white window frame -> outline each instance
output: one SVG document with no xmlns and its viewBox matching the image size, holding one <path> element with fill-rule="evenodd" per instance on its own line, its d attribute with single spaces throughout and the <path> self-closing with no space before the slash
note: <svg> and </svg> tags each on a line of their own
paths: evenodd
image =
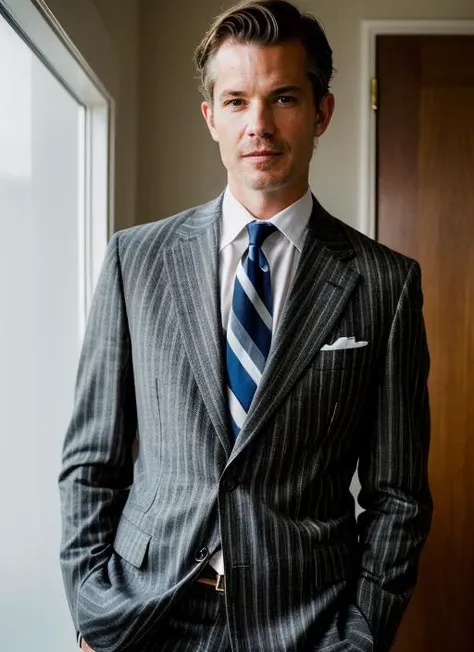
<svg viewBox="0 0 474 652">
<path fill-rule="evenodd" d="M 80 143 L 80 154 L 85 163 L 82 167 L 80 183 L 81 197 L 79 228 L 79 294 L 80 336 L 82 340 L 87 315 L 109 237 L 114 232 L 114 152 L 116 107 L 113 95 L 96 75 L 67 34 L 44 0 L 0 0 L 0 13 L 64 86 L 84 108 L 85 142 Z M 86 0 L 75 0 L 76 9 Z"/>
</svg>

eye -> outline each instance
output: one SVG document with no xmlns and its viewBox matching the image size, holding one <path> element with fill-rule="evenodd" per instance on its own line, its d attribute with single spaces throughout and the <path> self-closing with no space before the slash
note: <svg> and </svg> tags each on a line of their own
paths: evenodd
<svg viewBox="0 0 474 652">
<path fill-rule="evenodd" d="M 242 106 L 243 102 L 243 100 L 239 99 L 230 99 L 225 102 L 224 106 L 228 106 L 231 108 L 238 108 Z"/>
<path fill-rule="evenodd" d="M 293 96 L 285 95 L 280 95 L 282 96 L 278 96 L 275 98 L 277 103 L 284 105 L 293 104 L 297 102 L 297 98 Z"/>
</svg>

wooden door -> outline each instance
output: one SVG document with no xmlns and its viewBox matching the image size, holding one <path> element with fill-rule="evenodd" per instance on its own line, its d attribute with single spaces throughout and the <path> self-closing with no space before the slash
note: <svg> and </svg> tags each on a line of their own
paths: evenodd
<svg viewBox="0 0 474 652">
<path fill-rule="evenodd" d="M 379 80 L 379 108 L 377 114 L 377 237 L 379 241 L 418 260 L 423 271 L 424 311 L 432 364 L 429 383 L 432 420 L 432 440 L 430 462 L 430 480 L 435 506 L 433 528 L 423 554 L 418 585 L 400 630 L 395 647 L 395 652 L 472 652 L 474 648 L 474 204 L 474 36 L 384 36 L 377 39 L 377 76 Z"/>
</svg>

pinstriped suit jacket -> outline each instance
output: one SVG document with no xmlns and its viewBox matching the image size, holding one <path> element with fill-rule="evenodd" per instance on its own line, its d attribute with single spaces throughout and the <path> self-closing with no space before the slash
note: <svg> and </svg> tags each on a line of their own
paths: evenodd
<svg viewBox="0 0 474 652">
<path fill-rule="evenodd" d="M 426 383 L 429 363 L 423 322 L 419 264 L 370 240 L 326 213 L 315 200 L 307 238 L 267 365 L 246 422 L 236 441 L 232 440 L 227 414 L 217 266 L 222 197 L 163 221 L 129 229 L 111 238 L 90 314 L 79 367 L 73 416 L 65 439 L 60 486 L 63 521 L 61 560 L 66 590 L 75 626 L 98 652 L 159 651 L 160 629 L 169 609 L 179 601 L 221 541 L 224 555 L 229 629 L 233 652 L 343 652 L 388 651 L 416 580 L 418 558 L 430 527 L 432 506 L 428 485 L 429 409 Z M 362 488 L 360 501 L 365 510 L 356 523 L 349 485 L 358 461 Z M 344 335 L 369 342 L 366 347 L 345 350 L 320 350 Z"/>
</svg>

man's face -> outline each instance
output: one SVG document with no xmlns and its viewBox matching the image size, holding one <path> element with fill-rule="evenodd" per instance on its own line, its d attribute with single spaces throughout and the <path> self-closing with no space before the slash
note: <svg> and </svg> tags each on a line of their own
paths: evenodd
<svg viewBox="0 0 474 652">
<path fill-rule="evenodd" d="M 215 82 L 212 106 L 204 101 L 202 111 L 214 140 L 219 143 L 222 160 L 228 172 L 229 185 L 233 191 L 246 190 L 269 192 L 307 188 L 309 167 L 314 148 L 314 139 L 325 131 L 333 111 L 333 96 L 329 94 L 324 97 L 319 110 L 315 106 L 312 86 L 307 74 L 306 54 L 302 45 L 296 42 L 265 46 L 225 42 L 218 51 L 211 65 Z"/>
</svg>

